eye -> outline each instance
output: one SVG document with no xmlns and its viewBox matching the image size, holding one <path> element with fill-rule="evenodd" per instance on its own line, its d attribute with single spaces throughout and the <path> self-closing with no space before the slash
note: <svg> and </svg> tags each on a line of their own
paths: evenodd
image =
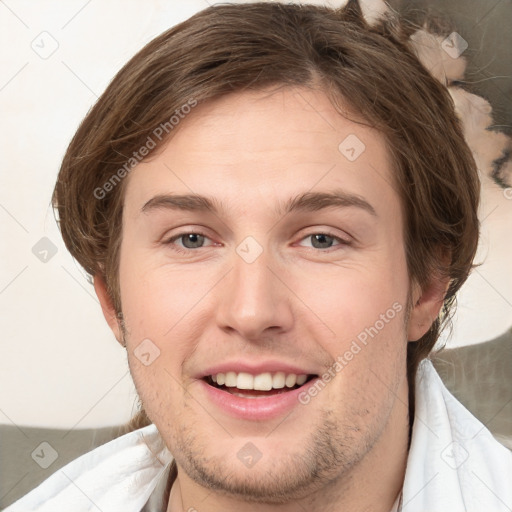
<svg viewBox="0 0 512 512">
<path fill-rule="evenodd" d="M 336 241 L 340 242 L 336 245 L 343 245 L 347 246 L 351 244 L 349 241 L 335 235 L 331 233 L 325 232 L 321 232 L 317 233 L 313 233 L 306 236 L 301 240 L 311 239 L 313 248 L 318 249 L 328 249 L 332 247 L 332 242 Z M 321 252 L 326 252 L 325 250 Z"/>
<path fill-rule="evenodd" d="M 174 250 L 180 253 L 189 253 L 193 250 L 202 248 L 201 244 L 209 237 L 201 233 L 197 232 L 184 232 L 176 235 L 164 242 L 165 245 L 172 245 Z M 174 242 L 180 239 L 183 243 L 183 248 L 176 244 Z"/>
<path fill-rule="evenodd" d="M 163 243 L 167 245 L 173 246 L 173 250 L 179 253 L 186 254 L 194 250 L 204 248 L 204 241 L 209 239 L 205 234 L 198 232 L 182 232 L 172 237 Z M 310 238 L 314 249 L 330 249 L 333 245 L 334 240 L 338 242 L 334 247 L 337 245 L 349 246 L 350 242 L 331 233 L 325 232 L 319 232 L 310 234 L 302 238 L 301 241 Z M 176 244 L 177 240 L 181 241 L 182 245 Z M 320 252 L 328 252 L 324 250 Z"/>
</svg>

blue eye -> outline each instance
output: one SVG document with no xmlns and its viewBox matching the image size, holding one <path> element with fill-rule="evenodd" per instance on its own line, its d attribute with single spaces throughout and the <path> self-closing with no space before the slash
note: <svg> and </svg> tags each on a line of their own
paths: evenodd
<svg viewBox="0 0 512 512">
<path fill-rule="evenodd" d="M 199 249 L 203 247 L 195 247 L 194 245 L 199 243 L 208 237 L 204 234 L 196 232 L 185 232 L 174 236 L 165 242 L 163 242 L 167 245 L 173 245 L 174 250 L 180 253 L 187 253 L 195 249 Z M 186 244 L 190 243 L 193 247 L 189 247 L 186 245 L 184 245 L 184 249 L 178 245 L 177 246 L 174 242 L 180 238 Z"/>
<path fill-rule="evenodd" d="M 312 240 L 314 248 L 319 249 L 331 249 L 332 245 L 328 247 L 321 247 L 315 246 L 315 242 L 321 245 L 329 242 L 329 240 L 335 240 L 339 242 L 338 246 L 339 245 L 349 245 L 348 241 L 336 236 L 332 234 L 321 232 L 323 233 L 316 233 L 308 235 L 301 240 L 309 239 L 308 238 Z"/>
<path fill-rule="evenodd" d="M 210 240 L 205 234 L 198 232 L 182 232 L 163 242 L 166 245 L 172 246 L 172 249 L 179 253 L 186 254 L 190 254 L 192 251 L 207 247 L 202 245 L 205 240 Z M 331 233 L 325 232 L 318 232 L 307 235 L 301 239 L 301 241 L 310 238 L 313 242 L 313 248 L 318 249 L 322 252 L 329 252 L 321 249 L 328 249 L 333 248 L 332 241 L 337 241 L 339 246 L 349 246 L 350 242 Z M 183 245 L 179 245 L 174 242 L 180 240 Z M 328 247 L 321 247 L 327 243 Z"/>
</svg>

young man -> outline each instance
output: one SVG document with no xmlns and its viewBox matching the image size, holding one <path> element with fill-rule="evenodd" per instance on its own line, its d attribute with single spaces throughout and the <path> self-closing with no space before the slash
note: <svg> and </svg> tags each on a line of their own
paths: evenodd
<svg viewBox="0 0 512 512">
<path fill-rule="evenodd" d="M 446 89 L 429 74 L 388 21 L 367 25 L 355 1 L 342 10 L 270 3 L 213 6 L 156 38 L 123 68 L 82 123 L 64 158 L 54 197 L 66 246 L 91 275 L 106 319 L 119 342 L 126 347 L 130 369 L 144 408 L 140 416 L 146 424 L 64 467 L 7 510 L 299 511 L 415 511 L 510 510 L 512 455 L 446 390 L 428 359 L 457 292 L 470 273 L 478 242 L 479 183 L 476 167 Z"/>
</svg>

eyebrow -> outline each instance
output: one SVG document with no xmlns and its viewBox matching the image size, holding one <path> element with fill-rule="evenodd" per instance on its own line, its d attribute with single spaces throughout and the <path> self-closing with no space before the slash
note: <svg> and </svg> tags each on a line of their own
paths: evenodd
<svg viewBox="0 0 512 512">
<path fill-rule="evenodd" d="M 333 208 L 339 208 L 356 207 L 378 218 L 375 208 L 361 196 L 337 189 L 329 192 L 306 192 L 288 200 L 285 204 L 278 205 L 275 211 L 277 216 L 283 216 L 293 212 L 310 212 Z M 198 212 L 205 212 L 209 211 L 217 215 L 226 210 L 216 198 L 193 194 L 182 195 L 172 194 L 163 194 L 155 196 L 146 202 L 141 209 L 141 213 L 147 214 L 156 210 L 168 210 Z"/>
</svg>

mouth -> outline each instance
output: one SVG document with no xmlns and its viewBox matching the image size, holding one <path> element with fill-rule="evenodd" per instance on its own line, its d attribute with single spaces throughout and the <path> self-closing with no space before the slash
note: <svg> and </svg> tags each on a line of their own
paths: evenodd
<svg viewBox="0 0 512 512">
<path fill-rule="evenodd" d="M 269 397 L 285 394 L 296 390 L 306 385 L 312 380 L 318 377 L 318 375 L 308 374 L 298 374 L 279 372 L 267 372 L 255 375 L 245 372 L 225 372 L 203 377 L 204 382 L 212 387 L 238 397 L 251 399 Z"/>
</svg>

